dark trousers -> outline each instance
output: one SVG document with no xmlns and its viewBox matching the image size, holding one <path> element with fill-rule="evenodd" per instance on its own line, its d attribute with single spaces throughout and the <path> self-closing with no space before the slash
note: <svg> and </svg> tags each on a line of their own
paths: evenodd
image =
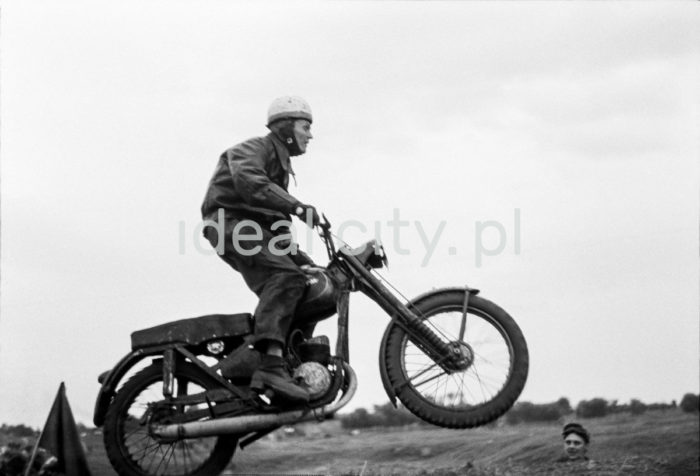
<svg viewBox="0 0 700 476">
<path fill-rule="evenodd" d="M 238 241 L 238 250 L 233 243 L 235 226 L 243 220 L 238 218 L 226 218 L 224 229 L 224 246 L 217 249 L 221 258 L 234 269 L 241 273 L 247 285 L 260 299 L 255 311 L 254 345 L 261 350 L 265 350 L 261 344 L 274 340 L 284 346 L 294 318 L 294 312 L 306 289 L 307 275 L 299 268 L 304 264 L 313 264 L 312 260 L 289 240 L 281 240 L 281 235 L 288 234 L 288 228 L 283 228 L 272 231 L 269 223 L 257 221 L 262 234 L 261 239 L 248 239 L 254 235 L 254 228 L 247 226 L 237 229 L 237 236 L 248 235 L 244 241 Z M 220 234 L 212 226 L 204 229 L 205 236 L 216 250 Z M 292 247 L 297 253 L 280 253 Z M 273 252 L 270 245 L 273 240 L 272 246 L 279 251 Z"/>
</svg>

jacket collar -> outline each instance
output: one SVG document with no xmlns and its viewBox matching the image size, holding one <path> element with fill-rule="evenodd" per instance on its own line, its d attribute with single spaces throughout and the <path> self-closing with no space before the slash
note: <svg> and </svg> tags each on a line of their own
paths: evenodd
<svg viewBox="0 0 700 476">
<path fill-rule="evenodd" d="M 275 150 L 278 159 L 281 165 L 285 171 L 293 173 L 291 170 L 290 156 L 287 148 L 281 139 L 274 133 L 270 132 L 268 136 L 271 140 Z"/>
</svg>

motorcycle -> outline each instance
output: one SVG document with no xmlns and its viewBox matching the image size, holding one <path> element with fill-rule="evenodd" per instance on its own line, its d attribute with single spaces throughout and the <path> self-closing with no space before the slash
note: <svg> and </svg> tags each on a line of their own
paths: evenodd
<svg viewBox="0 0 700 476">
<path fill-rule="evenodd" d="M 111 464 L 121 476 L 153 476 L 158 475 L 209 476 L 221 473 L 230 462 L 238 445 L 241 449 L 280 427 L 301 422 L 331 418 L 351 400 L 357 388 L 357 377 L 350 364 L 348 338 L 349 294 L 359 290 L 378 304 L 390 317 L 379 348 L 380 375 L 387 395 L 394 407 L 399 400 L 405 408 L 424 421 L 441 427 L 459 429 L 478 427 L 493 421 L 510 409 L 525 386 L 529 364 L 527 344 L 515 320 L 499 306 L 479 296 L 479 290 L 467 286 L 432 290 L 404 303 L 386 286 L 376 270 L 388 265 L 383 247 L 374 239 L 355 249 L 344 244 L 336 249 L 330 224 L 325 216 L 318 230 L 330 258 L 327 267 L 309 269 L 307 291 L 295 314 L 301 323 L 315 322 L 337 314 L 337 338 L 333 356 L 327 338 L 314 338 L 297 328 L 290 332 L 285 357 L 295 376 L 308 387 L 312 399 L 303 405 L 278 402 L 270 391 L 260 395 L 250 389 L 250 378 L 256 366 L 252 352 L 253 317 L 249 313 L 209 315 L 175 321 L 131 333 L 132 350 L 111 369 L 98 377 L 100 387 L 93 419 L 95 426 L 102 427 L 105 447 Z"/>
</svg>

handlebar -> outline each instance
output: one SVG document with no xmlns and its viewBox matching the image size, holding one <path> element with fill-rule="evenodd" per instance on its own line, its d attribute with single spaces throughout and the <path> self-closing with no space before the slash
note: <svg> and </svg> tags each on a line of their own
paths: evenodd
<svg viewBox="0 0 700 476">
<path fill-rule="evenodd" d="M 335 257 L 336 253 L 335 245 L 333 241 L 332 235 L 330 231 L 331 227 L 331 224 L 327 217 L 322 212 L 322 219 L 318 225 L 319 230 L 320 228 L 319 234 L 326 246 L 329 258 L 330 261 Z"/>
</svg>

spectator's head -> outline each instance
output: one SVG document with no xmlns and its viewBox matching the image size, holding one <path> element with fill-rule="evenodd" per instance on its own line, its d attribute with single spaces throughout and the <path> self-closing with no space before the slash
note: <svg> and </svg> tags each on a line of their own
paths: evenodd
<svg viewBox="0 0 700 476">
<path fill-rule="evenodd" d="M 577 460 L 586 458 L 589 442 L 590 444 L 590 434 L 583 426 L 577 423 L 570 423 L 564 426 L 562 434 L 564 442 L 564 450 L 565 454 L 569 460 Z"/>
</svg>

